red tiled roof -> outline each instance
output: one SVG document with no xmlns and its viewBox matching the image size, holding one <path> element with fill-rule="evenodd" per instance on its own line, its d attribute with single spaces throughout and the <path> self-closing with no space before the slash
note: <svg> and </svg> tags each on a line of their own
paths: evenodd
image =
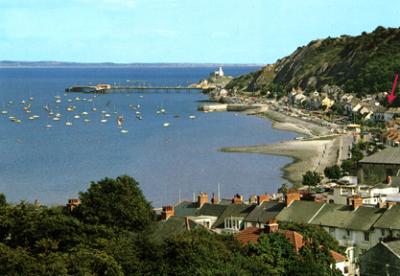
<svg viewBox="0 0 400 276">
<path fill-rule="evenodd" d="M 295 231 L 285 230 L 283 234 L 284 234 L 290 244 L 292 244 L 296 251 L 297 252 L 302 248 L 304 244 L 303 237 L 302 235 Z"/>
<path fill-rule="evenodd" d="M 257 243 L 259 238 L 261 234 L 265 232 L 265 229 L 261 229 L 256 227 L 250 227 L 241 231 L 235 235 L 236 239 L 243 243 L 243 244 L 247 244 L 250 242 L 255 243 L 253 244 Z M 304 245 L 303 237 L 302 235 L 295 231 L 285 230 L 279 232 L 284 235 L 290 244 L 292 244 L 297 253 Z"/>
<path fill-rule="evenodd" d="M 343 255 L 333 250 L 330 250 L 330 253 L 333 258 L 334 259 L 336 263 L 342 262 L 346 260 L 346 257 Z"/>
<path fill-rule="evenodd" d="M 255 243 L 253 244 L 257 243 L 260 236 L 264 231 L 262 229 L 255 227 L 250 227 L 241 231 L 235 235 L 236 239 L 243 243 L 243 244 L 247 244 L 250 242 Z"/>
</svg>

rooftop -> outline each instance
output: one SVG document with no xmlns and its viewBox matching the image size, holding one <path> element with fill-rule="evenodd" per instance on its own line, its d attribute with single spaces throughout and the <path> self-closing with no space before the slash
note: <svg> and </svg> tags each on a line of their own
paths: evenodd
<svg viewBox="0 0 400 276">
<path fill-rule="evenodd" d="M 324 203 L 318 203 L 310 201 L 295 201 L 288 207 L 283 209 L 276 217 L 278 221 L 292 222 L 297 223 L 309 223 L 309 222 L 316 213 L 320 210 Z"/>
<path fill-rule="evenodd" d="M 354 210 L 352 206 L 345 205 L 339 204 L 325 204 L 318 214 L 312 219 L 311 224 L 339 228 L 355 230 L 365 231 L 369 230 L 380 217 L 384 213 L 385 209 L 376 208 L 372 207 L 367 207 L 361 206 Z"/>
<path fill-rule="evenodd" d="M 398 219 L 393 219 L 400 217 L 400 206 L 393 206 L 384 213 L 377 221 L 374 225 L 375 228 L 379 228 L 394 229 L 400 230 L 400 220 Z"/>
<path fill-rule="evenodd" d="M 281 202 L 273 201 L 266 201 L 268 202 L 264 202 L 260 205 L 255 207 L 249 214 L 245 219 L 246 221 L 251 222 L 258 222 L 265 223 L 269 220 L 275 218 L 278 214 L 285 206 L 285 204 Z"/>
<path fill-rule="evenodd" d="M 381 243 L 388 248 L 390 250 L 397 255 L 398 258 L 400 258 L 400 240 L 395 240 L 397 241 L 383 242 Z"/>
<path fill-rule="evenodd" d="M 360 160 L 359 163 L 364 163 L 383 164 L 393 164 L 400 165 L 400 147 L 390 147 L 375 153 Z"/>
</svg>

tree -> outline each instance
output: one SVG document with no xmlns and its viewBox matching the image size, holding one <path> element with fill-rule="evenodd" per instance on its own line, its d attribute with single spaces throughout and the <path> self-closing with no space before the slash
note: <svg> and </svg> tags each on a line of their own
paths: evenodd
<svg viewBox="0 0 400 276">
<path fill-rule="evenodd" d="M 325 176 L 331 179 L 339 179 L 342 175 L 342 173 L 340 167 L 337 165 L 333 165 L 333 166 L 324 168 L 324 172 Z"/>
<path fill-rule="evenodd" d="M 313 171 L 308 171 L 303 175 L 303 179 L 302 184 L 305 185 L 311 186 L 315 186 L 320 183 L 321 179 L 321 177 L 317 172 Z"/>
<path fill-rule="evenodd" d="M 121 176 L 115 179 L 106 178 L 98 182 L 92 182 L 90 187 L 87 192 L 81 192 L 80 197 L 81 203 L 76 210 L 77 216 L 85 222 L 92 224 L 102 224 L 110 226 L 138 232 L 148 229 L 154 219 L 154 213 L 150 204 L 145 198 L 136 181 L 132 178 L 128 176 Z"/>
<path fill-rule="evenodd" d="M 0 193 L 0 207 L 6 206 L 7 204 L 6 198 L 4 194 L 2 193 Z"/>
</svg>

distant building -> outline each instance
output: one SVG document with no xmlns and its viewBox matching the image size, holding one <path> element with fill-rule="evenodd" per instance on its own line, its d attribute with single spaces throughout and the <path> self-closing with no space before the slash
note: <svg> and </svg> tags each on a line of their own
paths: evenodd
<svg viewBox="0 0 400 276">
<path fill-rule="evenodd" d="M 381 183 L 387 181 L 388 176 L 399 176 L 400 170 L 400 147 L 390 147 L 366 157 L 359 161 L 359 167 L 357 175 L 360 183 L 370 184 L 374 184 Z"/>
</svg>

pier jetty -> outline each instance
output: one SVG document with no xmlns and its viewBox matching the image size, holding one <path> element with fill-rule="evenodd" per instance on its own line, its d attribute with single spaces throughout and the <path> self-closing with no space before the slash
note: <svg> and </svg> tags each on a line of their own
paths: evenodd
<svg viewBox="0 0 400 276">
<path fill-rule="evenodd" d="M 138 91 L 154 90 L 161 91 L 171 91 L 176 90 L 174 91 L 193 90 L 202 90 L 198 88 L 186 86 L 152 86 L 148 85 L 144 86 L 113 86 L 109 84 L 98 84 L 94 86 L 72 86 L 65 89 L 66 92 L 89 93 L 98 93 L 102 94 L 113 93 L 124 93 Z"/>
</svg>

